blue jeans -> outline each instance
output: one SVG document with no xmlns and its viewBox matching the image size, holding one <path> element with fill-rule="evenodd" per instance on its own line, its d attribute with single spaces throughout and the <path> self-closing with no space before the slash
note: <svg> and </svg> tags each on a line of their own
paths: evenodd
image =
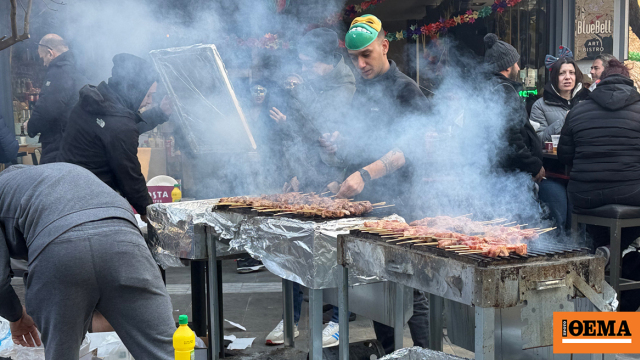
<svg viewBox="0 0 640 360">
<path fill-rule="evenodd" d="M 545 179 L 540 182 L 538 195 L 541 202 L 547 205 L 550 211 L 551 218 L 555 221 L 556 225 L 563 233 L 570 229 L 571 219 L 571 207 L 568 198 L 566 186 L 563 182 L 549 179 Z"/>
<path fill-rule="evenodd" d="M 300 319 L 301 314 L 301 310 L 303 299 L 303 292 L 301 289 L 300 284 L 293 282 L 293 288 L 294 322 L 296 324 L 298 324 Z M 339 322 L 339 311 L 338 307 L 334 306 L 333 311 L 333 315 L 330 321 L 337 323 Z"/>
</svg>

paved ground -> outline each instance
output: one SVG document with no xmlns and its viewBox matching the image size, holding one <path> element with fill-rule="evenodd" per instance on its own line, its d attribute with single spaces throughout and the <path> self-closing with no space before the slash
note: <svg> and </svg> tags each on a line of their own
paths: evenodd
<svg viewBox="0 0 640 360">
<path fill-rule="evenodd" d="M 225 323 L 225 335 L 234 335 L 238 337 L 256 337 L 252 347 L 241 352 L 249 359 L 254 355 L 261 359 L 272 352 L 273 359 L 305 359 L 308 351 L 308 337 L 309 333 L 308 314 L 308 303 L 303 301 L 302 314 L 299 326 L 300 336 L 296 339 L 296 350 L 287 355 L 283 354 L 282 346 L 276 347 L 264 345 L 266 336 L 278 323 L 281 319 L 282 314 L 281 279 L 267 271 L 263 271 L 246 274 L 238 274 L 235 269 L 235 261 L 223 261 L 223 278 L 224 310 L 226 319 L 242 325 L 247 328 L 246 332 Z M 190 272 L 188 268 L 181 269 L 168 269 L 167 274 L 167 286 L 173 301 L 175 311 L 174 316 L 185 313 L 191 316 L 190 287 Z M 358 316 L 356 320 L 350 323 L 350 338 L 352 342 L 370 339 L 376 339 L 371 320 Z M 473 358 L 473 353 L 449 344 L 444 344 L 445 351 L 452 354 Z M 408 327 L 405 331 L 404 345 L 411 347 L 412 343 Z"/>
<path fill-rule="evenodd" d="M 232 358 L 244 360 L 288 360 L 307 359 L 308 345 L 308 303 L 303 303 L 301 320 L 299 325 L 300 335 L 296 340 L 296 347 L 292 349 L 285 349 L 281 346 L 265 346 L 265 338 L 268 332 L 276 326 L 281 318 L 282 309 L 281 286 L 280 278 L 267 271 L 245 274 L 238 274 L 235 270 L 235 260 L 223 261 L 224 318 L 244 326 L 247 330 L 243 331 L 225 322 L 225 335 L 234 335 L 240 338 L 255 337 L 252 347 L 242 351 L 235 351 Z M 175 268 L 167 270 L 167 287 L 172 299 L 175 319 L 181 314 L 191 315 L 191 303 L 190 272 L 189 268 Z M 352 342 L 375 338 L 371 320 L 359 316 L 356 321 L 350 323 L 350 337 Z M 444 351 L 461 357 L 473 359 L 473 353 L 452 344 L 444 335 Z M 15 279 L 11 282 L 19 295 L 24 301 L 24 288 L 21 280 Z M 617 360 L 640 359 L 640 355 L 618 355 Z M 405 330 L 404 345 L 411 347 L 412 343 L 408 328 Z"/>
</svg>

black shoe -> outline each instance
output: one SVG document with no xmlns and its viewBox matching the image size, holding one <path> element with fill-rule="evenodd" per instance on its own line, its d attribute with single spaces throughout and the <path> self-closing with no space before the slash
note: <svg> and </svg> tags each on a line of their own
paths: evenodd
<svg viewBox="0 0 640 360">
<path fill-rule="evenodd" d="M 349 322 L 352 322 L 356 320 L 356 314 L 353 312 L 351 312 L 349 318 Z"/>
<path fill-rule="evenodd" d="M 238 258 L 237 261 L 237 273 L 248 273 L 252 272 L 259 271 L 265 268 L 265 267 L 261 261 L 251 258 Z"/>
</svg>

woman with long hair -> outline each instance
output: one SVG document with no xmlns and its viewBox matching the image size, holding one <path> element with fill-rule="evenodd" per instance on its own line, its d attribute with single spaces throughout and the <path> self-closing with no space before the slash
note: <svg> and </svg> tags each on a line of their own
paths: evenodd
<svg viewBox="0 0 640 360">
<path fill-rule="evenodd" d="M 582 87 L 582 73 L 573 58 L 572 52 L 567 48 L 561 46 L 558 58 L 547 54 L 546 61 L 546 67 L 551 71 L 550 81 L 545 86 L 543 97 L 536 101 L 531 110 L 530 121 L 542 143 L 552 141 L 552 135 L 559 135 L 568 112 L 578 103 L 588 97 L 589 90 Z M 567 194 L 565 180 L 548 178 L 540 181 L 538 196 L 541 202 L 547 205 L 549 209 L 549 214 L 559 228 L 563 231 L 570 229 L 571 207 Z"/>
<path fill-rule="evenodd" d="M 547 65 L 551 73 L 550 80 L 545 86 L 542 98 L 537 100 L 531 109 L 530 120 L 542 143 L 552 141 L 551 136 L 560 134 L 567 113 L 578 103 L 588 97 L 589 91 L 587 88 L 583 88 L 582 83 L 583 75 L 573 58 L 571 51 L 564 47 L 561 47 L 560 55 L 558 59 L 547 54 Z"/>
</svg>

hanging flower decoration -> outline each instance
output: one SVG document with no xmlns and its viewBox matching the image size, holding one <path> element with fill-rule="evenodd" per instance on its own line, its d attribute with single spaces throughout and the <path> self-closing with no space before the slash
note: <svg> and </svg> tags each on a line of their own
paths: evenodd
<svg viewBox="0 0 640 360">
<path fill-rule="evenodd" d="M 235 43 L 238 47 L 260 48 L 272 50 L 281 49 L 288 49 L 291 47 L 289 42 L 278 39 L 278 35 L 269 33 L 265 35 L 261 38 L 255 38 L 241 39 L 234 35 L 233 36 L 229 36 L 225 39 L 227 43 L 231 42 Z"/>
<path fill-rule="evenodd" d="M 277 13 L 281 13 L 285 8 L 289 6 L 290 0 L 271 0 L 274 2 L 270 3 L 270 7 Z"/>
<path fill-rule="evenodd" d="M 495 0 L 494 4 L 492 4 L 491 9 L 494 12 L 503 13 L 505 9 L 507 6 L 507 4 L 505 0 Z"/>
<path fill-rule="evenodd" d="M 362 12 L 367 10 L 371 11 L 374 7 L 387 0 L 369 0 L 363 2 L 359 4 L 351 5 L 346 6 L 343 11 L 332 15 L 325 19 L 325 23 L 328 25 L 333 25 L 343 20 L 348 19 L 352 19 L 358 16 L 358 14 Z"/>
<path fill-rule="evenodd" d="M 420 27 L 416 24 L 409 26 L 408 31 L 386 33 L 386 38 L 390 41 L 405 39 L 410 38 L 417 39 L 420 35 L 429 36 L 434 39 L 441 34 L 445 34 L 449 28 L 466 23 L 475 23 L 477 19 L 489 16 L 493 13 L 503 13 L 509 7 L 517 5 L 521 0 L 496 0 L 492 6 L 486 6 L 477 11 L 471 9 L 467 10 L 464 14 L 455 16 L 448 19 L 441 18 L 438 22 L 423 25 Z"/>
<path fill-rule="evenodd" d="M 469 9 L 463 14 L 447 19 L 441 18 L 438 22 L 423 25 L 420 27 L 416 24 L 412 25 L 406 30 L 394 32 L 386 32 L 386 40 L 393 41 L 411 38 L 417 40 L 421 35 L 428 36 L 435 39 L 441 34 L 447 33 L 448 29 L 464 23 L 469 23 L 473 24 L 477 19 L 489 16 L 493 13 L 503 13 L 507 7 L 511 7 L 517 5 L 521 0 L 497 0 L 490 6 L 486 6 L 477 11 Z M 226 42 L 234 42 L 239 46 L 269 49 L 271 50 L 280 49 L 290 49 L 289 42 L 278 39 L 278 35 L 274 34 L 267 34 L 260 38 L 241 39 L 234 35 L 226 38 Z M 336 13 L 325 20 L 328 25 L 335 24 L 342 20 L 355 18 L 360 13 L 366 10 L 371 10 L 376 6 L 387 0 L 368 0 L 359 4 L 346 6 L 344 10 L 340 13 Z M 276 12 L 281 12 L 289 5 L 290 0 L 272 0 Z M 340 40 L 340 46 L 344 48 L 344 41 Z"/>
<path fill-rule="evenodd" d="M 483 18 L 489 16 L 492 12 L 492 8 L 487 6 L 485 7 L 483 7 L 478 13 L 478 18 Z"/>
</svg>

